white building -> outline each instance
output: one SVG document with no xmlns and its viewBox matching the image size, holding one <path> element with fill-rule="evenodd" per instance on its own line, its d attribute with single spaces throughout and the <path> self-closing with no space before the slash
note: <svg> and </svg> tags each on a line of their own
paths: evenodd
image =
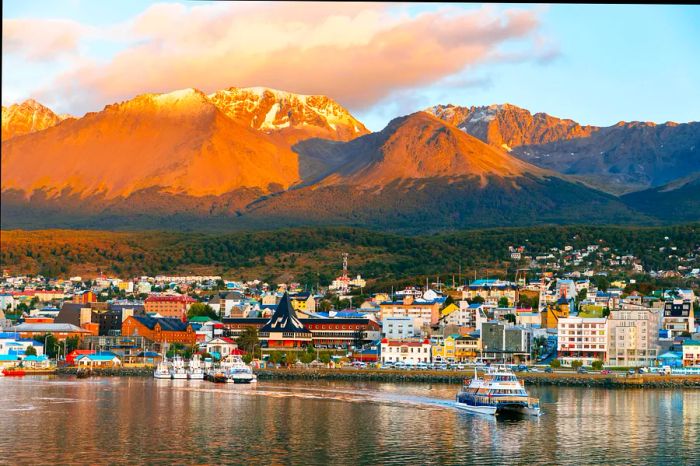
<svg viewBox="0 0 700 466">
<path fill-rule="evenodd" d="M 607 321 L 608 345 L 608 364 L 612 366 L 651 366 L 659 353 L 658 338 L 659 311 L 639 305 L 629 304 L 623 304 L 621 309 L 611 311 Z"/>
<path fill-rule="evenodd" d="M 389 339 L 406 339 L 418 336 L 415 331 L 414 320 L 410 317 L 387 317 L 382 322 L 382 337 Z"/>
<path fill-rule="evenodd" d="M 381 364 L 401 362 L 407 364 L 429 363 L 431 360 L 431 346 L 429 340 L 391 340 L 384 338 L 381 343 Z"/>
<path fill-rule="evenodd" d="M 600 360 L 605 362 L 607 359 L 607 327 L 605 318 L 591 318 L 570 317 L 558 319 L 558 357 L 564 366 L 569 366 L 573 360 L 580 360 L 585 365 L 590 365 L 595 360 Z"/>
</svg>

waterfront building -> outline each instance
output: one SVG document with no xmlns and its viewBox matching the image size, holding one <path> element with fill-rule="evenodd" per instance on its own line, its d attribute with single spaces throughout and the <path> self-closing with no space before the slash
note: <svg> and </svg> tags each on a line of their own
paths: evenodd
<svg viewBox="0 0 700 466">
<path fill-rule="evenodd" d="M 682 347 L 682 365 L 685 367 L 700 367 L 700 340 L 684 340 Z"/>
<path fill-rule="evenodd" d="M 23 323 L 7 329 L 10 332 L 15 332 L 19 334 L 21 338 L 30 339 L 38 335 L 52 334 L 57 340 L 64 340 L 69 337 L 77 337 L 81 339 L 86 335 L 92 334 L 91 332 L 71 324 L 52 323 L 50 324 L 43 323 L 31 324 Z"/>
<path fill-rule="evenodd" d="M 129 316 L 122 324 L 122 336 L 141 336 L 155 343 L 161 344 L 168 343 L 180 343 L 193 346 L 196 342 L 196 334 L 191 324 L 186 323 L 176 318 L 159 318 L 140 316 Z"/>
<path fill-rule="evenodd" d="M 674 300 L 672 301 L 666 301 L 664 305 L 662 324 L 662 329 L 667 330 L 671 339 L 686 333 L 692 334 L 694 330 L 694 311 L 691 301 L 687 300 Z"/>
<path fill-rule="evenodd" d="M 310 331 L 306 329 L 297 316 L 291 305 L 288 294 L 285 293 L 276 308 L 269 321 L 259 329 L 259 338 L 267 348 L 276 349 L 298 348 L 306 346 L 312 341 L 312 335 Z"/>
<path fill-rule="evenodd" d="M 0 355 L 11 355 L 20 356 L 25 354 L 25 352 L 29 346 L 33 346 L 39 356 L 40 355 L 44 354 L 44 346 L 42 342 L 38 342 L 32 339 L 26 338 L 20 338 L 19 334 L 12 332 L 0 332 Z"/>
<path fill-rule="evenodd" d="M 621 309 L 612 309 L 607 320 L 608 353 L 608 364 L 612 366 L 651 366 L 659 354 L 658 338 L 659 311 L 640 305 L 625 303 Z"/>
<path fill-rule="evenodd" d="M 427 339 L 423 340 L 418 339 L 414 340 L 392 340 L 385 338 L 381 340 L 380 360 L 382 364 L 402 362 L 400 363 L 415 365 L 419 363 L 429 363 L 431 356 L 431 347 L 430 343 Z"/>
<path fill-rule="evenodd" d="M 75 364 L 79 366 L 96 367 L 112 367 L 121 365 L 121 361 L 116 354 L 109 352 L 101 352 L 99 353 L 82 354 L 75 357 Z"/>
<path fill-rule="evenodd" d="M 386 317 L 382 322 L 382 337 L 390 339 L 406 339 L 416 337 L 416 330 L 414 326 L 413 318 L 409 317 Z"/>
<path fill-rule="evenodd" d="M 461 335 L 455 339 L 455 357 L 458 362 L 463 362 L 474 361 L 481 350 L 481 340 L 478 336 L 468 335 Z"/>
<path fill-rule="evenodd" d="M 563 365 L 568 366 L 575 360 L 580 360 L 585 365 L 591 365 L 594 360 L 607 361 L 607 322 L 605 318 L 593 318 L 569 317 L 559 319 L 557 332 L 558 340 L 558 357 Z"/>
<path fill-rule="evenodd" d="M 503 322 L 484 322 L 481 326 L 481 340 L 483 351 L 483 357 L 498 362 L 526 363 L 530 360 L 531 352 L 531 336 L 532 330 L 524 327 L 518 326 Z"/>
<path fill-rule="evenodd" d="M 145 299 L 144 305 L 146 313 L 155 313 L 162 317 L 175 318 L 185 322 L 187 318 L 187 312 L 193 303 L 198 302 L 191 297 L 184 295 L 152 295 Z"/>
<path fill-rule="evenodd" d="M 422 328 L 425 324 L 432 325 L 437 324 L 440 317 L 440 301 L 428 301 L 421 299 L 416 299 L 411 295 L 406 295 L 403 300 L 397 301 L 389 301 L 380 303 L 380 320 L 390 317 L 409 317 L 413 319 L 415 328 Z"/>
<path fill-rule="evenodd" d="M 454 363 L 456 360 L 456 345 L 455 340 L 458 335 L 449 335 L 436 344 L 432 344 L 431 349 L 432 360 L 436 362 L 443 362 Z"/>
</svg>

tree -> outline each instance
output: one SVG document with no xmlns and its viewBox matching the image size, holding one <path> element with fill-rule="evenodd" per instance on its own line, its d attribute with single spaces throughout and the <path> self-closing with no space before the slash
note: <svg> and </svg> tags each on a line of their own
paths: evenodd
<svg viewBox="0 0 700 466">
<path fill-rule="evenodd" d="M 285 355 L 285 361 L 288 366 L 295 364 L 297 361 L 297 357 L 296 352 L 292 351 L 288 351 Z"/>
<path fill-rule="evenodd" d="M 587 288 L 584 288 L 580 290 L 577 295 L 577 301 L 580 302 L 586 300 L 587 296 L 587 292 L 588 292 Z"/>
<path fill-rule="evenodd" d="M 259 338 L 257 329 L 253 327 L 246 327 L 236 341 L 238 347 L 242 349 L 247 353 L 254 355 L 254 351 L 259 344 Z"/>
<path fill-rule="evenodd" d="M 326 364 L 330 362 L 331 360 L 331 356 L 329 352 L 325 351 L 319 354 L 319 360 L 324 363 Z"/>
<path fill-rule="evenodd" d="M 507 308 L 509 305 L 509 301 L 507 297 L 501 297 L 498 302 L 498 307 L 503 308 Z"/>
<path fill-rule="evenodd" d="M 269 357 L 269 361 L 274 364 L 278 364 L 282 362 L 284 355 L 282 352 L 278 351 L 275 351 L 271 352 Z"/>
<path fill-rule="evenodd" d="M 550 367 L 552 367 L 554 369 L 560 368 L 561 367 L 561 363 L 558 359 L 554 359 L 550 361 Z"/>
<path fill-rule="evenodd" d="M 511 313 L 504 315 L 505 320 L 506 320 L 511 323 L 514 324 L 516 323 L 516 315 Z"/>
<path fill-rule="evenodd" d="M 26 348 L 25 353 L 26 356 L 30 356 L 31 355 L 36 356 L 37 354 L 36 348 L 32 345 L 31 345 Z"/>
<path fill-rule="evenodd" d="M 593 370 L 597 370 L 598 371 L 602 369 L 603 365 L 603 361 L 599 360 L 594 360 L 591 365 Z"/>
<path fill-rule="evenodd" d="M 485 299 L 481 296 L 479 295 L 477 295 L 475 296 L 469 300 L 471 305 L 476 303 L 479 304 L 484 303 Z"/>
<path fill-rule="evenodd" d="M 201 303 L 194 303 L 189 307 L 187 314 L 188 320 L 196 316 L 207 316 L 215 320 L 219 317 L 212 307 L 207 304 Z"/>
<path fill-rule="evenodd" d="M 572 369 L 577 370 L 582 367 L 583 364 L 582 361 L 578 360 L 573 360 L 571 364 Z"/>
</svg>

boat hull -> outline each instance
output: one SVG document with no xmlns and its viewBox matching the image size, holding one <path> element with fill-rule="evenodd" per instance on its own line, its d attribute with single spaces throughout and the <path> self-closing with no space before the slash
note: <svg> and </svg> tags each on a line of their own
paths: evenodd
<svg viewBox="0 0 700 466">
<path fill-rule="evenodd" d="M 466 411 L 473 413 L 488 415 L 497 415 L 497 407 L 493 406 L 479 406 L 469 405 L 460 402 L 456 402 L 455 404 L 457 408 Z"/>
<path fill-rule="evenodd" d="M 193 373 L 188 375 L 188 378 L 192 380 L 203 380 L 204 378 L 204 374 L 202 373 Z"/>
</svg>

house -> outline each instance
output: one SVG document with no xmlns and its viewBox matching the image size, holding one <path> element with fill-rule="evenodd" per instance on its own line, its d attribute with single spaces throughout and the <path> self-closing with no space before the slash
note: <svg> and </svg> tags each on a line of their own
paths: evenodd
<svg viewBox="0 0 700 466">
<path fill-rule="evenodd" d="M 664 304 L 662 323 L 662 329 L 669 331 L 670 338 L 674 338 L 685 333 L 692 334 L 694 330 L 694 310 L 690 300 L 676 299 L 677 300 L 667 301 Z"/>
<path fill-rule="evenodd" d="M 700 367 L 700 340 L 684 340 L 682 346 L 682 365 L 685 367 Z"/>
<path fill-rule="evenodd" d="M 205 352 L 212 354 L 215 358 L 220 360 L 225 358 L 231 354 L 235 354 L 234 352 L 239 348 L 234 339 L 226 337 L 218 337 L 211 340 L 204 345 Z"/>
<path fill-rule="evenodd" d="M 67 364 L 72 366 L 77 364 L 76 363 L 76 358 L 86 355 L 93 354 L 97 351 L 95 350 L 74 350 L 72 351 L 66 355 L 65 360 Z"/>
<path fill-rule="evenodd" d="M 49 358 L 45 355 L 31 355 L 25 356 L 22 359 L 21 365 L 26 368 L 43 369 L 50 367 L 50 362 Z"/>
<path fill-rule="evenodd" d="M 78 366 L 99 367 L 112 367 L 121 365 L 121 361 L 116 354 L 109 352 L 99 352 L 101 353 L 82 354 L 76 357 L 75 361 Z"/>
<path fill-rule="evenodd" d="M 142 336 L 149 340 L 160 344 L 167 343 L 180 343 L 193 346 L 196 342 L 196 334 L 191 324 L 186 323 L 177 318 L 160 318 L 137 316 L 130 316 L 122 323 L 122 336 Z"/>
<path fill-rule="evenodd" d="M 392 340 L 385 338 L 381 340 L 380 360 L 382 364 L 402 362 L 400 363 L 415 365 L 419 363 L 429 363 L 431 360 L 431 345 L 428 339 L 422 340 L 418 339 L 412 340 Z"/>
</svg>

